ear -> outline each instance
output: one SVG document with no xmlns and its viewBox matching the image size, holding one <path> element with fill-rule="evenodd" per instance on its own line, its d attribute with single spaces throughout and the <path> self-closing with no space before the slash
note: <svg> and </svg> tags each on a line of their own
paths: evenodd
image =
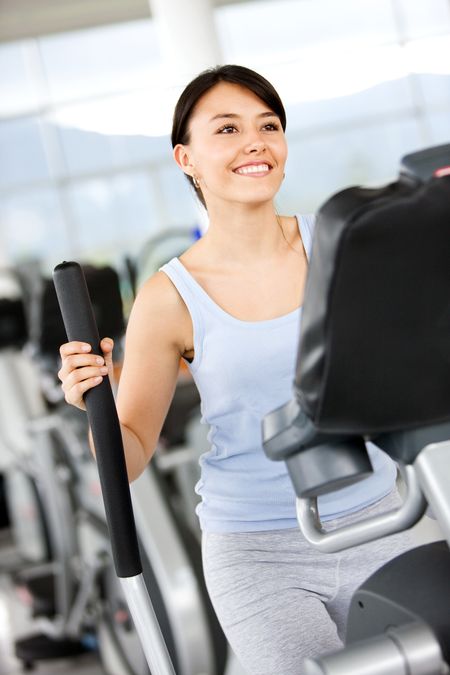
<svg viewBox="0 0 450 675">
<path fill-rule="evenodd" d="M 194 173 L 194 166 L 192 162 L 189 146 L 178 144 L 173 148 L 173 156 L 177 164 L 183 171 L 183 172 L 192 177 Z"/>
</svg>

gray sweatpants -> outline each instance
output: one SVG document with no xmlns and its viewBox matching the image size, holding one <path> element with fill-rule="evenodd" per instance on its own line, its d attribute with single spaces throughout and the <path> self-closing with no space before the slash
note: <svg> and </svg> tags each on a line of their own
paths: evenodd
<svg viewBox="0 0 450 675">
<path fill-rule="evenodd" d="M 310 546 L 297 528 L 261 532 L 216 534 L 207 532 L 203 536 L 203 560 L 206 583 L 217 616 L 232 648 L 248 675 L 303 675 L 302 661 L 304 657 L 312 657 L 340 648 L 343 644 L 349 604 L 354 590 L 373 572 L 387 561 L 415 545 L 409 532 L 401 533 L 336 554 L 321 553 Z M 358 512 L 326 523 L 327 530 L 398 506 L 399 494 L 395 491 L 382 500 Z"/>
</svg>

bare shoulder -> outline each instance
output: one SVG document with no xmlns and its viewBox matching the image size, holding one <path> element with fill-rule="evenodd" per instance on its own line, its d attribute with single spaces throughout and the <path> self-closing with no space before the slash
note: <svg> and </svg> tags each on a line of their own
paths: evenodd
<svg viewBox="0 0 450 675">
<path fill-rule="evenodd" d="M 153 340 L 157 338 L 162 339 L 179 349 L 181 355 L 189 345 L 192 328 L 189 312 L 183 300 L 172 282 L 164 272 L 157 272 L 144 283 L 137 294 L 130 316 L 127 332 L 138 330 L 143 338 Z"/>
</svg>

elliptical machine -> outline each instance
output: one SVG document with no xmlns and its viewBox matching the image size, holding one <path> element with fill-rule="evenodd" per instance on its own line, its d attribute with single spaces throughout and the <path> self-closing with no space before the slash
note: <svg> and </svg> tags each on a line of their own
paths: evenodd
<svg viewBox="0 0 450 675">
<path fill-rule="evenodd" d="M 263 427 L 265 452 L 270 459 L 285 461 L 297 495 L 297 511 L 300 528 L 310 544 L 325 552 L 340 551 L 414 526 L 429 503 L 446 539 L 410 550 L 377 570 L 354 594 L 348 620 L 345 649 L 304 663 L 306 675 L 441 675 L 450 672 L 450 264 L 450 144 L 405 156 L 398 181 L 377 190 L 351 188 L 338 193 L 325 203 L 318 214 L 305 297 L 293 400 L 265 417 Z M 398 510 L 332 531 L 325 531 L 320 521 L 316 498 L 365 478 L 372 471 L 364 440 L 371 440 L 397 461 L 406 486 L 406 498 Z"/>
</svg>

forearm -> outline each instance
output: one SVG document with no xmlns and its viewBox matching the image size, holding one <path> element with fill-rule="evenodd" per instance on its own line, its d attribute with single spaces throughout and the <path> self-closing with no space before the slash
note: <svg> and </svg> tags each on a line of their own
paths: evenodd
<svg viewBox="0 0 450 675">
<path fill-rule="evenodd" d="M 127 470 L 128 478 L 130 483 L 139 477 L 144 470 L 150 458 L 147 454 L 142 444 L 132 430 L 123 424 L 120 424 L 123 443 Z M 92 452 L 95 458 L 96 453 L 91 430 L 89 428 L 89 444 Z"/>
</svg>

